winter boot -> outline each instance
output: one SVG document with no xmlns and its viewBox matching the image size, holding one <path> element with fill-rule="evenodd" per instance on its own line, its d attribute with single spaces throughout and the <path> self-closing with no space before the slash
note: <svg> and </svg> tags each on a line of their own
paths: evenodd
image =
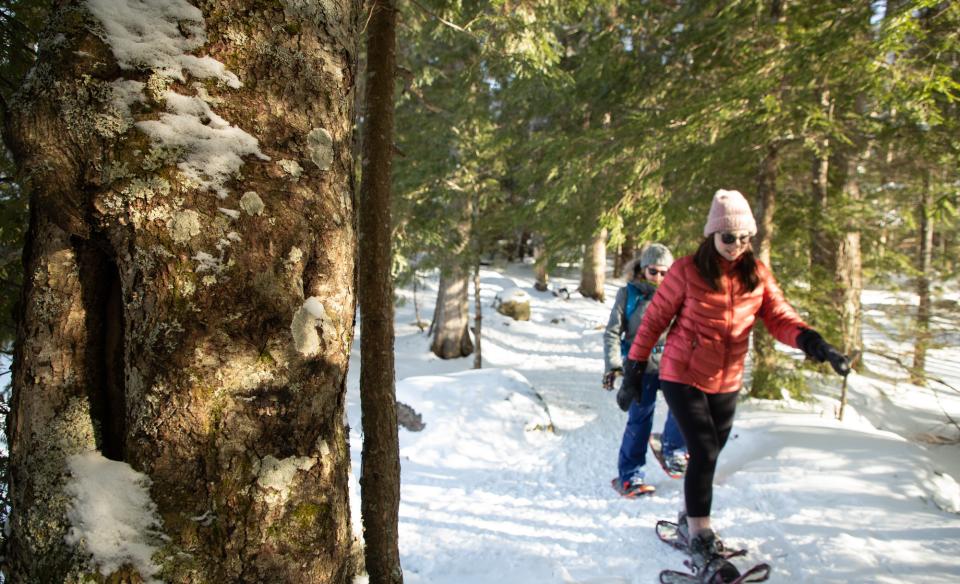
<svg viewBox="0 0 960 584">
<path fill-rule="evenodd" d="M 724 557 L 724 548 L 722 542 L 710 528 L 700 532 L 691 540 L 689 549 L 692 565 L 702 582 L 718 583 L 734 582 L 740 575 L 739 570 Z"/>
<path fill-rule="evenodd" d="M 656 488 L 653 485 L 645 484 L 642 477 L 635 477 L 629 480 L 623 481 L 619 477 L 612 480 L 612 486 L 622 497 L 632 499 L 654 493 Z"/>
<path fill-rule="evenodd" d="M 688 464 L 689 456 L 686 451 L 681 449 L 669 454 L 665 454 L 663 467 L 668 476 L 680 478 L 685 474 Z"/>
</svg>

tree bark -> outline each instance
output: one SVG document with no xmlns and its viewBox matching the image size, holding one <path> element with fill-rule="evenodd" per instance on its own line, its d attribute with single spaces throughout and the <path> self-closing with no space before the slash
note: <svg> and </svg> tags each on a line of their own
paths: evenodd
<svg viewBox="0 0 960 584">
<path fill-rule="evenodd" d="M 470 355 L 474 349 L 469 333 L 469 309 L 468 304 L 470 277 L 473 262 L 463 259 L 471 249 L 471 224 L 473 220 L 473 197 L 464 195 L 459 200 L 457 235 L 458 239 L 445 260 L 441 270 L 438 293 L 431 330 L 433 335 L 431 343 L 431 352 L 443 359 L 461 358 Z"/>
<path fill-rule="evenodd" d="M 533 238 L 534 269 L 535 277 L 534 288 L 542 293 L 549 289 L 549 279 L 547 269 L 549 259 L 546 252 L 545 243 L 542 236 L 536 235 Z"/>
<path fill-rule="evenodd" d="M 776 196 L 776 182 L 780 164 L 779 149 L 774 143 L 767 146 L 767 152 L 760 165 L 757 183 L 757 224 L 758 230 L 756 238 L 757 257 L 766 265 L 770 267 L 773 233 L 775 228 L 774 219 Z M 753 368 L 751 386 L 751 395 L 755 397 L 779 398 L 778 388 L 769 382 L 777 369 L 777 358 L 774 340 L 765 327 L 753 327 Z"/>
<path fill-rule="evenodd" d="M 482 369 L 482 312 L 479 257 L 477 257 L 473 275 L 474 294 L 475 304 L 475 315 L 474 319 L 475 323 L 474 331 L 475 341 L 475 347 L 473 369 Z"/>
<path fill-rule="evenodd" d="M 468 330 L 469 322 L 468 306 L 469 272 L 456 261 L 452 261 L 447 271 L 441 271 L 438 295 L 436 303 L 431 351 L 443 360 L 463 357 L 470 355 L 474 349 Z"/>
<path fill-rule="evenodd" d="M 606 244 L 607 230 L 604 228 L 595 234 L 590 243 L 586 248 L 583 260 L 579 290 L 582 296 L 603 302 L 605 298 L 604 291 L 606 260 Z"/>
<path fill-rule="evenodd" d="M 828 137 L 824 136 L 818 139 L 812 162 L 811 189 L 810 254 L 812 280 L 825 281 L 833 272 L 835 264 L 834 253 L 836 249 L 835 241 L 826 225 L 828 214 L 829 200 L 830 142 Z M 824 111 L 824 115 L 829 119 L 833 118 L 833 104 L 829 89 L 820 88 L 820 106 Z"/>
<path fill-rule="evenodd" d="M 400 496 L 400 467 L 395 384 L 393 287 L 391 273 L 391 188 L 394 118 L 394 85 L 396 54 L 396 10 L 393 0 L 377 0 L 372 4 L 367 29 L 366 105 L 363 144 L 364 149 L 359 220 L 360 254 L 358 275 L 361 322 L 361 363 L 360 384 L 363 434 L 361 488 L 361 509 L 365 547 L 365 565 L 372 584 L 401 584 L 403 580 L 398 544 L 398 516 Z"/>
<path fill-rule="evenodd" d="M 934 223 L 932 214 L 933 198 L 930 183 L 929 170 L 925 170 L 921 200 L 916 211 L 919 228 L 918 233 L 919 240 L 918 257 L 918 264 L 919 274 L 916 284 L 919 301 L 916 319 L 916 338 L 914 349 L 913 366 L 911 372 L 911 383 L 918 385 L 925 385 L 925 372 L 926 356 L 930 341 L 931 299 L 930 285 L 932 276 L 932 258 Z"/>
<path fill-rule="evenodd" d="M 623 269 L 635 258 L 637 246 L 637 238 L 633 233 L 629 233 L 625 236 L 625 240 L 621 248 L 620 261 L 620 270 L 616 273 L 617 277 L 624 277 Z"/>
<path fill-rule="evenodd" d="M 835 288 L 833 301 L 836 307 L 840 323 L 841 341 L 841 350 L 849 356 L 863 349 L 862 312 L 861 298 L 863 289 L 863 278 L 861 244 L 861 221 L 858 211 L 862 202 L 862 197 L 858 168 L 865 158 L 871 147 L 861 133 L 854 130 L 854 155 L 846 157 L 843 181 L 841 188 L 844 207 L 841 211 L 841 233 L 839 234 L 835 256 L 834 276 Z M 858 115 L 865 115 L 867 108 L 862 97 L 857 97 L 856 106 Z M 855 360 L 855 367 L 862 368 L 863 359 Z"/>
<path fill-rule="evenodd" d="M 8 556 L 10 582 L 81 582 L 99 567 L 84 544 L 67 545 L 70 455 L 96 451 L 123 461 L 152 481 L 150 492 L 163 526 L 154 557 L 166 582 L 349 582 L 354 574 L 348 494 L 349 454 L 344 416 L 345 383 L 354 319 L 353 165 L 351 147 L 355 47 L 360 11 L 356 1 L 328 10 L 310 6 L 274 8 L 232 0 L 183 5 L 172 29 L 199 42 L 191 49 L 196 56 L 216 59 L 237 76 L 189 60 L 127 64 L 121 51 L 87 28 L 106 18 L 82 2 L 59 2 L 47 34 L 62 40 L 42 45 L 36 70 L 11 103 L 3 131 L 31 200 L 32 217 L 25 250 L 26 279 L 16 349 L 10 436 L 12 507 Z M 218 155 L 197 166 L 195 144 L 176 144 L 154 131 L 173 115 L 179 122 L 174 138 L 193 132 L 217 142 L 222 130 L 247 147 L 237 155 L 238 167 L 215 174 Z"/>
</svg>

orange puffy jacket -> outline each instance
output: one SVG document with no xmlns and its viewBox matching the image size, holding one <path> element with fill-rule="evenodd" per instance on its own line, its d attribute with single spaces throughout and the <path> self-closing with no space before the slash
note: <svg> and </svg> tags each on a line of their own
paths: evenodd
<svg viewBox="0 0 960 584">
<path fill-rule="evenodd" d="M 694 386 L 707 393 L 721 393 L 737 391 L 741 387 L 744 360 L 748 351 L 750 331 L 758 314 L 775 339 L 796 348 L 796 337 L 804 328 L 809 328 L 785 299 L 771 272 L 763 263 L 757 260 L 758 287 L 751 291 L 746 290 L 733 270 L 735 263 L 721 259 L 720 291 L 714 291 L 698 272 L 692 256 L 687 256 L 673 264 L 648 307 L 628 354 L 629 358 L 636 361 L 645 361 L 662 333 L 675 318 L 674 323 L 668 334 L 660 365 L 660 379 Z"/>
</svg>

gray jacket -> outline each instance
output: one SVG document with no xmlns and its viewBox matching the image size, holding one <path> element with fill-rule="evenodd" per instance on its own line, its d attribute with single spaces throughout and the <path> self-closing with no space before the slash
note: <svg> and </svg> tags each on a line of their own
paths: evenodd
<svg viewBox="0 0 960 584">
<path fill-rule="evenodd" d="M 637 282 L 630 282 L 618 291 L 603 337 L 604 341 L 605 373 L 623 367 L 623 357 L 621 340 L 625 339 L 631 343 L 642 321 L 644 313 L 657 288 L 644 279 Z M 646 373 L 657 372 L 666 336 L 666 331 L 653 349 L 647 366 Z M 640 295 L 636 308 L 630 317 L 629 322 L 625 322 L 625 312 L 629 286 L 635 287 Z"/>
</svg>

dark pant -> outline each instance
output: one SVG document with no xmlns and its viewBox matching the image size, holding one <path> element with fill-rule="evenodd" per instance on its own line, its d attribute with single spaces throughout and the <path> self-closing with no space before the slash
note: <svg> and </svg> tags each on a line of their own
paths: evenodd
<svg viewBox="0 0 960 584">
<path fill-rule="evenodd" d="M 646 463 L 647 448 L 652 428 L 657 392 L 660 386 L 658 373 L 644 373 L 641 382 L 641 394 L 639 400 L 635 400 L 631 403 L 618 457 L 618 472 L 621 481 L 628 481 L 641 474 Z M 669 453 L 676 449 L 684 447 L 683 438 L 672 415 L 668 412 L 661 439 L 664 454 Z"/>
<path fill-rule="evenodd" d="M 669 381 L 661 381 L 661 389 L 686 441 L 689 455 L 689 460 L 684 483 L 684 491 L 687 514 L 692 517 L 706 517 L 711 514 L 713 482 L 719 454 L 726 442 L 732 428 L 739 392 L 708 394 L 694 387 Z"/>
</svg>

